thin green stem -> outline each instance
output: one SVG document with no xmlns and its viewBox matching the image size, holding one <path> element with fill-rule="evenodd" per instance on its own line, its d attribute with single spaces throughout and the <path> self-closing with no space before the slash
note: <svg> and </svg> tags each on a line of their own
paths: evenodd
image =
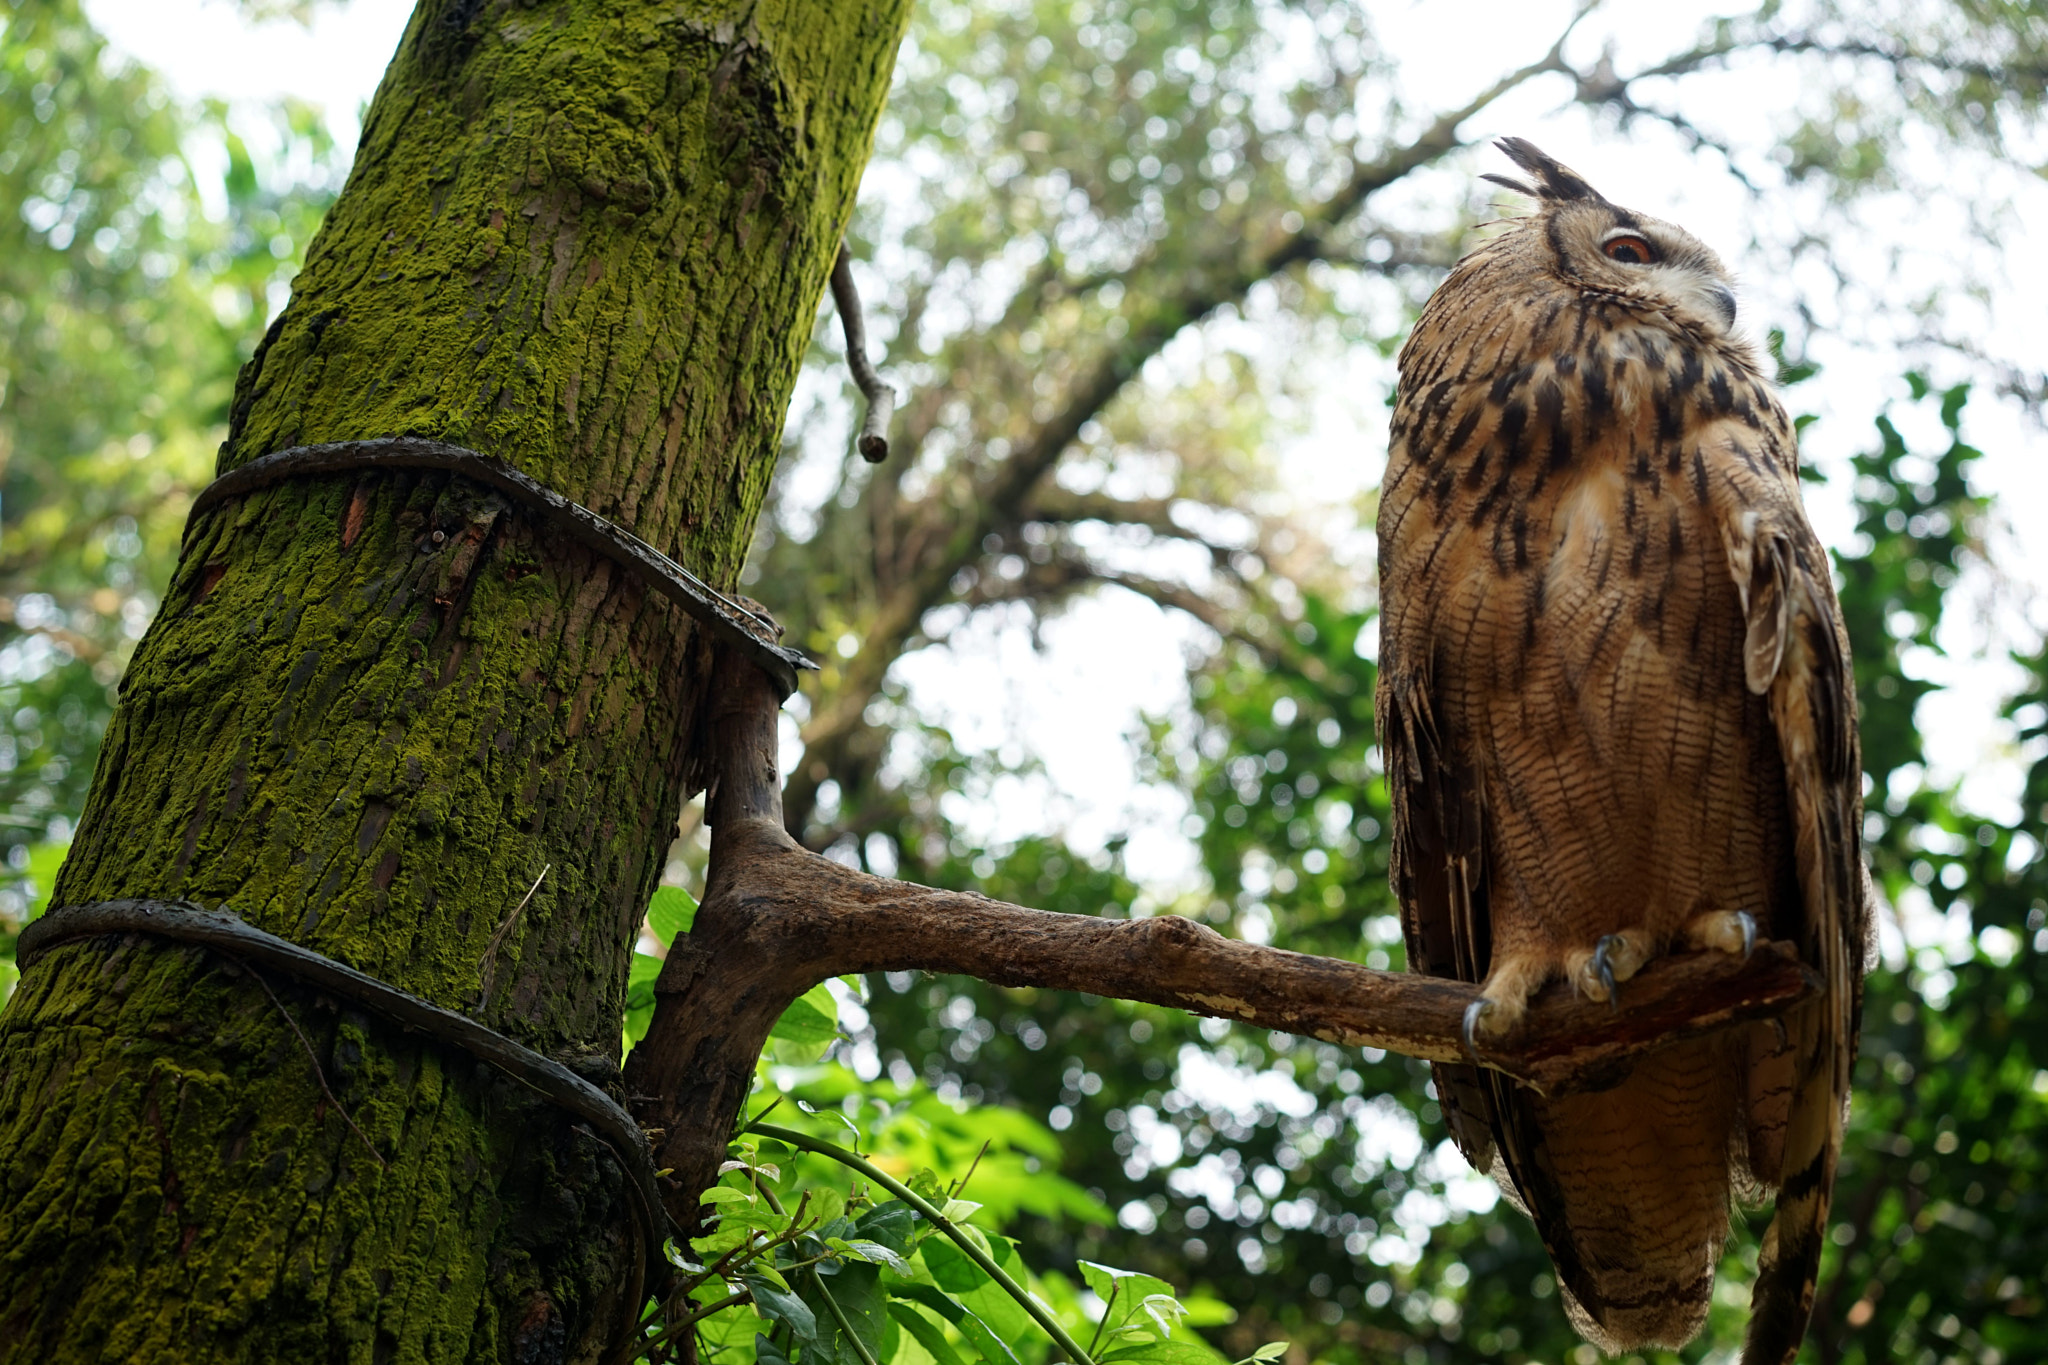
<svg viewBox="0 0 2048 1365">
<path fill-rule="evenodd" d="M 819 1295 L 847 1341 L 858 1355 L 864 1365 L 878 1365 L 866 1346 L 855 1333 L 851 1324 L 827 1287 L 821 1275 L 813 1265 L 810 1271 L 812 1281 Z"/>
<path fill-rule="evenodd" d="M 678 1285 L 668 1298 L 640 1320 L 642 1330 L 652 1325 L 669 1305 L 684 1299 L 699 1286 L 714 1278 L 722 1278 L 729 1273 L 727 1268 L 738 1258 L 749 1264 L 773 1253 L 775 1249 L 802 1236 L 806 1230 L 801 1223 L 810 1193 L 806 1191 L 800 1199 L 790 1229 L 760 1244 L 745 1243 L 729 1251 L 716 1262 Z M 778 1215 L 784 1213 L 779 1204 L 756 1179 L 756 1188 L 763 1194 Z M 739 1275 L 745 1271 L 732 1271 Z"/>
<path fill-rule="evenodd" d="M 1008 1274 L 976 1242 L 932 1204 L 866 1160 L 833 1144 L 797 1131 L 776 1126 L 756 1123 L 748 1130 L 800 1149 L 825 1156 L 859 1172 L 928 1219 L 1030 1314 L 1075 1365 L 1096 1365 L 1091 1355 L 1080 1347 L 1047 1309 Z"/>
<path fill-rule="evenodd" d="M 640 1354 L 649 1355 L 656 1350 L 665 1348 L 683 1332 L 709 1316 L 749 1300 L 752 1296 L 750 1290 L 741 1289 L 711 1304 L 701 1305 L 689 1315 L 669 1325 L 659 1334 L 636 1348 Z"/>
<path fill-rule="evenodd" d="M 1122 1280 L 1113 1281 L 1110 1295 L 1104 1306 L 1102 1317 L 1097 1323 L 1095 1332 L 1091 1338 L 1090 1347 L 1091 1352 L 1100 1343 L 1101 1337 L 1109 1322 L 1116 1298 L 1121 1291 Z"/>
<path fill-rule="evenodd" d="M 820 1257 L 799 1264 L 810 1270 L 810 1277 L 815 1289 L 848 1342 L 862 1361 L 862 1365 L 878 1365 L 865 1345 L 854 1333 L 852 1326 L 816 1268 L 816 1261 L 824 1258 Z M 760 1181 L 758 1172 L 750 1172 L 756 1189 L 777 1215 L 783 1215 L 783 1209 L 773 1192 Z M 781 1267 L 785 1273 L 799 1266 Z"/>
<path fill-rule="evenodd" d="M 991 1145 L 990 1140 L 985 1140 L 975 1157 L 967 1173 L 961 1178 L 952 1191 L 952 1198 L 963 1198 L 965 1189 L 978 1169 L 980 1163 Z"/>
</svg>

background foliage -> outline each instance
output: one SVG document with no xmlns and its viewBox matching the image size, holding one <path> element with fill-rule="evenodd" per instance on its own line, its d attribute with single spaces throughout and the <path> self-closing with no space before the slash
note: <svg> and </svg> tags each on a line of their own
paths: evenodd
<svg viewBox="0 0 2048 1365">
<path fill-rule="evenodd" d="M 1230 933 L 1389 967 L 1402 958 L 1385 879 L 1386 799 L 1372 737 L 1371 500 L 1305 496 L 1274 452 L 1304 440 L 1345 356 L 1382 361 L 1485 210 L 1460 156 L 1492 102 L 1537 92 L 1663 153 L 1729 166 L 1756 187 L 1758 252 L 1805 285 L 1782 305 L 1794 405 L 1830 382 L 1798 359 L 1831 329 L 1887 327 L 1928 344 L 1832 489 L 1854 520 L 1836 554 L 1862 695 L 1872 863 L 1888 903 L 1812 1360 L 2006 1363 L 2047 1357 L 2048 1038 L 2033 996 L 2048 931 L 2048 645 L 2023 640 L 2008 715 L 2024 789 L 1995 819 L 1932 777 L 1921 724 L 1959 583 L 1996 581 L 1970 414 L 2042 389 L 1932 305 L 1883 314 L 1833 247 L 1916 185 L 1916 166 L 2024 169 L 2039 139 L 2048 21 L 2029 5 L 1765 6 L 1634 66 L 1592 43 L 1534 54 L 1459 121 L 1404 95 L 1375 11 L 1336 1 L 930 0 L 904 53 L 853 244 L 886 372 L 904 394 L 891 462 L 874 470 L 846 456 L 851 409 L 826 314 L 747 581 L 828 667 L 798 704 L 790 808 L 808 842 L 876 870 L 1080 914 L 1190 913 Z M 1291 1361 L 1581 1361 L 1534 1235 L 1454 1154 L 1420 1065 L 1128 1004 L 902 975 L 833 988 L 779 1029 L 763 1085 L 853 1120 L 867 1151 L 954 1183 L 990 1142 L 970 1191 L 1062 1313 L 1090 1315 L 1085 1261 L 1172 1283 L 1226 1360 L 1285 1338 Z M 345 168 L 314 109 L 189 106 L 106 48 L 75 0 L 20 0 L 0 20 L 0 909 L 0 951 L 46 889 L 91 773 L 114 682 L 169 570 L 190 492 L 209 475 L 233 374 L 273 310 Z M 964 743 L 909 688 L 907 663 L 992 627 L 1031 631 L 1121 594 L 1184 622 L 1188 691 L 1131 742 L 1140 780 L 1185 806 L 1192 874 L 1168 885 L 1134 876 L 1127 847 L 1049 827 L 992 840 L 986 813 L 1040 780 L 1028 751 Z M 1685 117 L 1687 88 L 1763 63 L 1799 95 L 1763 140 L 1738 143 Z M 1708 1333 L 1684 1359 L 1725 1358 L 1738 1338 L 1758 1219 L 1736 1239 Z M 658 902 L 636 981 L 687 915 Z M 807 1157 L 774 1162 L 783 1194 L 830 1183 Z M 1998 202 L 1970 200 L 1971 249 L 1995 245 Z M 718 1360 L 792 1349 L 735 1327 Z M 672 867 L 689 882 L 702 846 L 684 838 Z"/>
</svg>

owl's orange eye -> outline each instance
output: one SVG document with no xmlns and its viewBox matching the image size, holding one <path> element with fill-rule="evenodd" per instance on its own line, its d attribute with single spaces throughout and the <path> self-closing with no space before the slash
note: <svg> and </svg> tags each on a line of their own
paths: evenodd
<svg viewBox="0 0 2048 1365">
<path fill-rule="evenodd" d="M 1602 248 L 1606 256 L 1618 262 L 1634 265 L 1650 264 L 1654 259 L 1654 250 L 1644 238 L 1634 235 L 1619 235 L 1604 242 Z"/>
</svg>

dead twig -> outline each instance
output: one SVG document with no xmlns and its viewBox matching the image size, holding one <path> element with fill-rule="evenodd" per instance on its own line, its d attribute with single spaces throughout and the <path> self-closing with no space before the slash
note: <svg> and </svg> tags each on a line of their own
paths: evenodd
<svg viewBox="0 0 2048 1365">
<path fill-rule="evenodd" d="M 494 933 L 486 946 L 483 957 L 483 968 L 477 1008 L 481 1009 L 488 1004 L 493 986 L 498 954 L 504 942 L 525 908 L 537 892 L 551 867 L 549 862 L 543 868 L 525 895 Z"/>
<path fill-rule="evenodd" d="M 881 463 L 888 455 L 887 427 L 897 399 L 896 392 L 879 377 L 867 354 L 863 309 L 851 272 L 851 257 L 842 241 L 831 275 L 831 288 L 844 333 L 848 362 L 854 379 L 868 405 L 856 443 L 859 453 L 870 463 Z"/>
<path fill-rule="evenodd" d="M 273 990 L 261 972 L 245 963 L 239 963 L 258 984 L 296 1037 L 312 1065 L 316 1080 L 326 1099 L 360 1140 L 380 1167 L 388 1170 L 388 1164 L 378 1151 L 370 1138 L 361 1128 L 331 1090 L 318 1057 L 308 1038 Z"/>
</svg>

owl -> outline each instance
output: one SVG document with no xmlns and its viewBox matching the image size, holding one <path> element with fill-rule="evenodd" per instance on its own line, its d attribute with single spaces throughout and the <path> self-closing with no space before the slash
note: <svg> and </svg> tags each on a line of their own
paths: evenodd
<svg viewBox="0 0 2048 1365">
<path fill-rule="evenodd" d="M 1377 718 L 1394 812 L 1392 870 L 1411 970 L 1484 984 L 1465 1024 L 1471 1063 L 1436 1067 L 1437 1095 L 1460 1150 L 1532 1218 L 1555 1265 L 1572 1325 L 1604 1352 L 1685 1344 L 1704 1323 L 1734 1200 L 1777 1203 L 1760 1257 L 1743 1360 L 1772 1365 L 1795 1358 L 1811 1309 L 1857 1034 L 1868 918 L 1860 839 L 1860 763 L 1848 645 L 1826 558 L 1801 508 L 1795 436 L 1756 347 L 1737 333 L 1732 278 L 1713 252 L 1681 228 L 1619 206 L 1522 138 L 1498 143 L 1530 181 L 1489 177 L 1534 200 L 1534 210 L 1463 258 L 1428 302 L 1403 350 L 1378 525 L 1381 614 Z M 1825 981 L 1825 992 L 1786 1016 L 1651 1053 L 1621 1082 L 1597 1093 L 1545 1096 L 1483 1065 L 1487 1045 L 1515 1030 L 1533 992 L 1558 977 L 1592 1000 L 1625 1000 L 1628 979 L 1660 953 L 1747 952 L 1758 937 L 1790 942 Z"/>
</svg>

